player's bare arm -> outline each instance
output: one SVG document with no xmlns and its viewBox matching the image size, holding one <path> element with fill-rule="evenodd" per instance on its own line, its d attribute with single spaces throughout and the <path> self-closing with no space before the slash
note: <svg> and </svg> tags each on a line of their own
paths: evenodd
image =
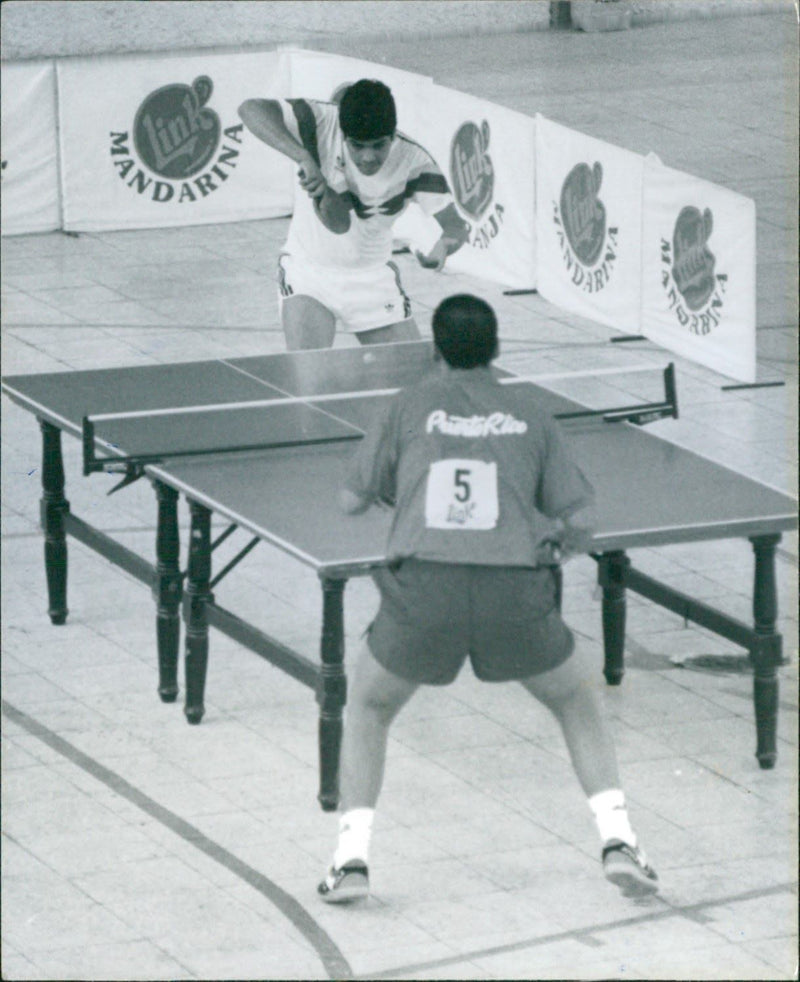
<svg viewBox="0 0 800 982">
<path fill-rule="evenodd" d="M 454 205 L 451 204 L 433 216 L 442 228 L 442 234 L 428 254 L 424 255 L 416 251 L 416 257 L 421 266 L 438 272 L 442 269 L 448 257 L 457 251 L 467 241 L 469 233 L 469 226 L 459 215 Z"/>
<path fill-rule="evenodd" d="M 339 234 L 348 231 L 350 224 L 349 201 L 346 196 L 338 194 L 329 187 L 314 157 L 291 133 L 285 125 L 280 105 L 277 101 L 265 99 L 248 99 L 239 106 L 239 116 L 251 132 L 264 143 L 293 160 L 299 165 L 298 173 L 300 185 L 315 202 L 315 211 L 329 230 Z"/>
<path fill-rule="evenodd" d="M 328 230 L 336 234 L 343 234 L 349 230 L 351 222 L 350 210 L 351 204 L 348 194 L 338 194 L 325 183 L 322 195 L 313 195 L 315 211 Z"/>
<path fill-rule="evenodd" d="M 561 527 L 559 533 L 559 541 L 562 553 L 562 558 L 565 560 L 575 555 L 584 554 L 590 551 L 592 538 L 597 526 L 597 512 L 594 504 L 588 504 L 558 520 Z"/>
<path fill-rule="evenodd" d="M 247 99 L 239 107 L 238 112 L 242 121 L 253 134 L 264 143 L 298 163 L 305 172 L 309 190 L 313 183 L 324 182 L 321 172 L 309 151 L 291 134 L 284 122 L 280 105 L 276 100 L 264 99 Z"/>
</svg>

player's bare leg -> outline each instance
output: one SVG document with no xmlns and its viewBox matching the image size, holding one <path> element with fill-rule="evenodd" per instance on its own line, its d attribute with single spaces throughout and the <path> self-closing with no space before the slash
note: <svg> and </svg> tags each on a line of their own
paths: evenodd
<svg viewBox="0 0 800 982">
<path fill-rule="evenodd" d="M 523 680 L 522 685 L 553 713 L 561 726 L 574 769 L 592 810 L 603 845 L 602 858 L 606 878 L 620 887 L 626 896 L 645 896 L 658 890 L 658 879 L 641 848 L 631 827 L 619 778 L 615 747 L 596 689 L 598 674 L 585 664 L 584 657 L 577 652 L 563 664 L 549 672 Z"/>
<path fill-rule="evenodd" d="M 342 812 L 340 816 L 338 843 L 327 875 L 318 886 L 318 894 L 328 903 L 348 902 L 366 897 L 369 892 L 368 858 L 374 810 L 382 786 L 389 728 L 396 715 L 412 696 L 417 686 L 390 673 L 379 664 L 364 643 L 349 687 L 344 734 L 341 755 L 341 784 Z"/>
<path fill-rule="evenodd" d="M 600 703 L 594 671 L 587 665 L 583 656 L 576 650 L 570 658 L 555 669 L 522 681 L 522 685 L 554 714 L 561 727 L 578 780 L 587 796 L 611 788 L 619 787 L 619 777 L 614 743 Z"/>
<path fill-rule="evenodd" d="M 413 317 L 400 322 L 378 328 L 357 332 L 356 337 L 361 344 L 379 344 L 403 341 L 419 340 L 421 335 Z"/>
<path fill-rule="evenodd" d="M 341 794 L 343 811 L 355 808 L 375 808 L 383 780 L 388 732 L 395 717 L 417 689 L 417 684 L 400 678 L 383 668 L 364 643 L 348 688 L 346 717 L 341 755 Z"/>
<path fill-rule="evenodd" d="M 310 349 L 328 348 L 332 346 L 335 334 L 336 319 L 333 313 L 316 299 L 306 295 L 293 295 L 283 299 L 281 306 L 281 318 L 287 347 L 290 351 Z"/>
</svg>

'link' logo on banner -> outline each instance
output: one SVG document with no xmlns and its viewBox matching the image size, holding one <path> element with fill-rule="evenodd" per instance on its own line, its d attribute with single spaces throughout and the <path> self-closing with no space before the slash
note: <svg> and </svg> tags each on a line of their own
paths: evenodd
<svg viewBox="0 0 800 982">
<path fill-rule="evenodd" d="M 676 219 L 671 243 L 666 239 L 661 239 L 662 285 L 666 292 L 670 307 L 681 325 L 689 328 L 691 334 L 706 335 L 720 323 L 724 296 L 728 278 L 726 274 L 715 274 L 716 258 L 707 245 L 713 228 L 713 214 L 708 207 L 702 213 L 695 206 L 684 206 Z"/>
<path fill-rule="evenodd" d="M 606 210 L 599 196 L 603 175 L 602 165 L 596 161 L 591 169 L 587 163 L 579 163 L 572 168 L 563 182 L 559 202 L 553 202 L 553 218 L 564 263 L 574 286 L 587 293 L 598 293 L 608 285 L 617 256 L 618 227 L 607 227 Z"/>
<path fill-rule="evenodd" d="M 484 120 L 479 128 L 472 120 L 463 123 L 453 137 L 450 155 L 450 173 L 455 199 L 461 210 L 477 224 L 470 224 L 470 245 L 485 250 L 499 234 L 504 212 L 504 206 L 496 202 L 490 213 L 486 214 L 492 204 L 494 197 L 495 174 L 493 164 L 488 152 L 490 137 L 489 121 Z"/>
<path fill-rule="evenodd" d="M 173 201 L 179 204 L 201 200 L 218 189 L 236 166 L 239 149 L 224 143 L 220 149 L 222 134 L 235 144 L 242 144 L 243 124 L 237 124 L 223 129 L 219 115 L 207 105 L 213 91 L 213 81 L 207 76 L 199 76 L 189 85 L 177 83 L 160 87 L 145 98 L 135 114 L 132 130 L 134 153 L 130 152 L 130 132 L 112 132 L 110 152 L 119 176 L 132 189 L 158 203 Z"/>
<path fill-rule="evenodd" d="M 202 170 L 212 157 L 219 143 L 221 132 L 219 114 L 205 106 L 213 90 L 211 79 L 200 75 L 190 86 L 181 84 L 167 85 L 150 94 L 141 105 L 136 114 L 133 130 L 134 145 L 141 160 L 159 176 L 179 180 L 193 175 Z"/>
</svg>

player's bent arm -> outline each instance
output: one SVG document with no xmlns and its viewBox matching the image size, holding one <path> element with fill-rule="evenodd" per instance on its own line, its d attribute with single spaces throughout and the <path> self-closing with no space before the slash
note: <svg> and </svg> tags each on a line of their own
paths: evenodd
<svg viewBox="0 0 800 982">
<path fill-rule="evenodd" d="M 417 251 L 416 255 L 418 260 L 423 267 L 438 271 L 442 269 L 447 258 L 458 250 L 468 240 L 469 232 L 469 227 L 459 215 L 452 203 L 433 216 L 442 228 L 442 234 L 426 257 Z"/>
<path fill-rule="evenodd" d="M 298 163 L 301 168 L 307 168 L 310 162 L 313 169 L 318 169 L 311 155 L 302 144 L 297 141 L 285 125 L 279 101 L 267 99 L 247 99 L 239 106 L 238 113 L 244 124 L 255 136 L 274 149 Z"/>
<path fill-rule="evenodd" d="M 597 513 L 594 503 L 590 503 L 562 517 L 561 522 L 563 527 L 560 533 L 560 541 L 565 558 L 574 555 L 590 552 L 593 535 L 597 527 Z"/>
<path fill-rule="evenodd" d="M 348 195 L 338 193 L 325 184 L 322 194 L 318 197 L 314 196 L 315 211 L 322 222 L 330 231 L 336 234 L 344 234 L 349 230 L 351 222 L 350 212 L 351 202 Z"/>
<path fill-rule="evenodd" d="M 447 243 L 448 255 L 455 253 L 469 238 L 469 226 L 460 216 L 454 204 L 451 203 L 433 216 L 442 228 L 442 236 L 440 240 Z"/>
</svg>

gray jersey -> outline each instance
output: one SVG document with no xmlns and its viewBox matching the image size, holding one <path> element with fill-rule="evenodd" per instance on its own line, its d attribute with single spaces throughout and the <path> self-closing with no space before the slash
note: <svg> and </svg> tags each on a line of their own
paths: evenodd
<svg viewBox="0 0 800 982">
<path fill-rule="evenodd" d="M 376 418 L 352 460 L 345 486 L 363 499 L 390 501 L 396 508 L 388 545 L 389 558 L 412 557 L 429 561 L 504 566 L 535 566 L 538 546 L 553 533 L 553 523 L 594 502 L 593 488 L 566 450 L 557 422 L 539 409 L 528 388 L 500 384 L 492 368 L 450 370 L 399 392 Z"/>
</svg>

